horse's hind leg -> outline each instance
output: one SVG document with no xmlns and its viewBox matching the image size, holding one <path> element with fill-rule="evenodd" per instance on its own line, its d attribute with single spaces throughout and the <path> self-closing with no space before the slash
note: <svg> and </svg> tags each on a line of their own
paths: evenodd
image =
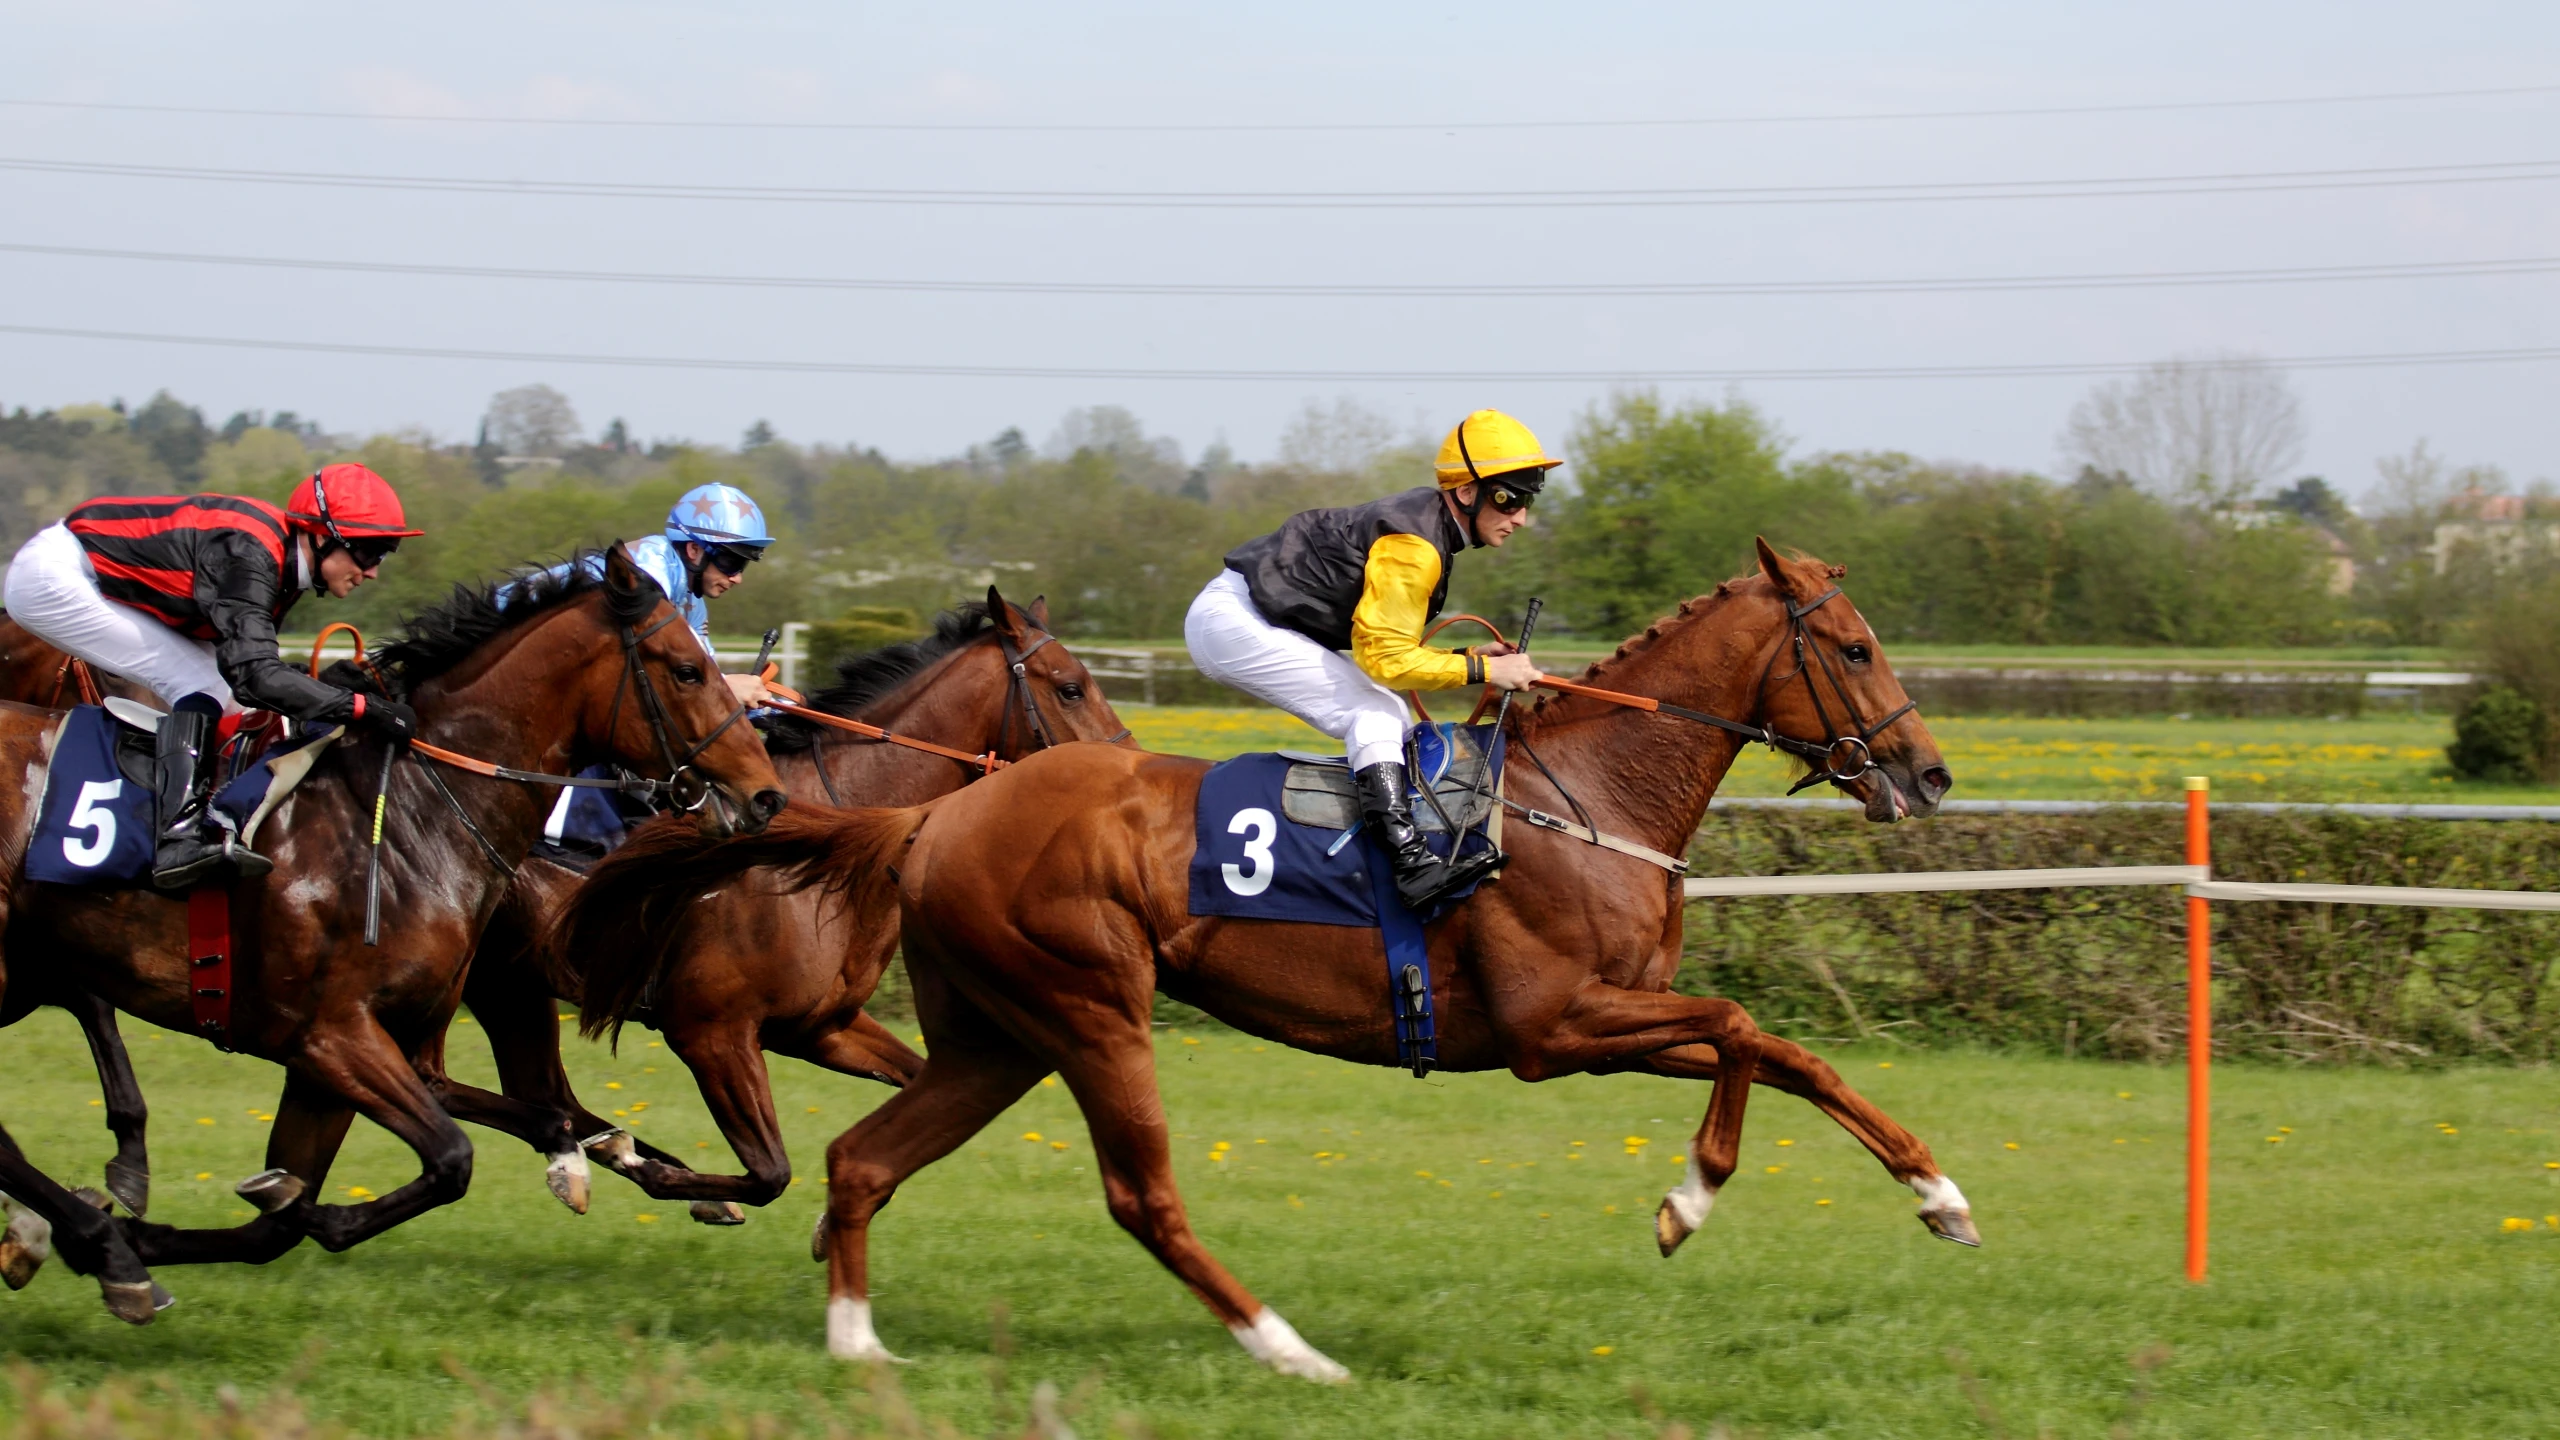
<svg viewBox="0 0 2560 1440">
<path fill-rule="evenodd" d="M 1830 1064 L 1793 1042 L 1763 1034 L 1757 1081 L 1804 1099 L 1816 1106 L 1873 1153 L 1895 1179 L 1909 1186 L 1921 1200 L 1920 1220 L 1937 1236 L 1973 1247 L 1981 1243 L 1967 1200 L 1956 1184 L 1939 1170 L 1927 1145 L 1844 1081 Z M 1644 1068 L 1675 1078 L 1712 1078 L 1717 1057 L 1712 1046 L 1690 1045 L 1656 1053 L 1644 1059 Z"/>
<path fill-rule="evenodd" d="M 104 1166 L 107 1191 L 135 1217 L 145 1216 L 149 1203 L 150 1177 L 146 1138 L 147 1105 L 120 1034 L 114 1006 L 89 993 L 76 991 L 63 997 L 63 1006 L 77 1019 L 88 1041 L 99 1077 L 108 1127 L 117 1140 L 117 1154 Z"/>
</svg>

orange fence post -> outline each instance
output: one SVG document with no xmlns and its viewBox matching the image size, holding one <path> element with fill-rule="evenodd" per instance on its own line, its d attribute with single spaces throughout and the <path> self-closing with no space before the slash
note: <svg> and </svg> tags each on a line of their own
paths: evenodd
<svg viewBox="0 0 2560 1440">
<path fill-rule="evenodd" d="M 2209 1212 L 2211 1025 L 2211 938 L 2209 901 L 2191 895 L 2187 900 L 2188 997 L 2188 1069 L 2187 1198 L 2185 1272 L 2189 1282 L 2203 1283 L 2207 1272 Z M 2210 866 L 2209 778 L 2186 777 L 2185 860 L 2188 865 Z"/>
</svg>

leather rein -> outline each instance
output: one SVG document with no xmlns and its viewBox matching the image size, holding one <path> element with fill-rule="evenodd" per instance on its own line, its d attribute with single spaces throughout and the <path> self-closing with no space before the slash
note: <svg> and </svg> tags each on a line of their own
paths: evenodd
<svg viewBox="0 0 2560 1440">
<path fill-rule="evenodd" d="M 1010 637 L 999 629 L 993 632 L 1007 670 L 1008 693 L 994 746 L 982 754 L 974 754 L 893 732 L 888 728 L 832 714 L 795 702 L 774 701 L 771 708 L 799 719 L 863 737 L 943 757 L 976 768 L 982 776 L 1011 764 L 999 755 L 1019 713 L 1034 743 L 1030 748 L 1035 751 L 1054 747 L 1059 743 L 1038 706 L 1028 677 L 1027 658 L 1054 642 L 1056 637 L 1045 632 L 1033 643 L 1017 651 Z M 832 802 L 835 798 L 834 788 L 822 760 L 816 767 Z M 1104 744 L 1128 739 L 1132 732 L 1126 727 Z"/>
</svg>

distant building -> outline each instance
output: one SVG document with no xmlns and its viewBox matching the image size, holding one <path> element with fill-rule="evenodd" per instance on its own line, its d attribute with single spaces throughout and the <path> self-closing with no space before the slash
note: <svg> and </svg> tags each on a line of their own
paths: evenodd
<svg viewBox="0 0 2560 1440">
<path fill-rule="evenodd" d="M 2560 556 L 2560 522 L 2544 519 L 2531 519 L 2527 496 L 2496 496 L 2474 493 L 2461 496 L 2453 503 L 2457 517 L 2437 524 L 2429 548 L 2436 574 L 2443 574 L 2459 559 L 2477 559 L 2499 570 L 2514 566 L 2537 554 Z"/>
</svg>

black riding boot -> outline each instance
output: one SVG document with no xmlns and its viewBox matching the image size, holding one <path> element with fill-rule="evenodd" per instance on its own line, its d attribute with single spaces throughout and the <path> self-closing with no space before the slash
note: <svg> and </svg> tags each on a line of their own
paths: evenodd
<svg viewBox="0 0 2560 1440">
<path fill-rule="evenodd" d="M 1379 762 L 1356 772 L 1355 781 L 1364 817 L 1384 841 L 1391 855 L 1399 897 L 1408 909 L 1421 911 L 1447 892 L 1467 886 L 1503 862 L 1504 856 L 1490 850 L 1473 853 L 1454 864 L 1432 854 L 1415 823 L 1409 799 L 1406 767 L 1400 762 Z"/>
<path fill-rule="evenodd" d="M 215 726 L 215 717 L 200 710 L 180 708 L 163 717 L 156 732 L 154 766 L 158 830 L 152 877 L 154 887 L 173 891 L 191 888 L 228 863 L 241 876 L 263 875 L 273 867 L 269 861 L 238 845 L 230 831 L 208 814 L 215 769 L 204 756 Z"/>
</svg>

